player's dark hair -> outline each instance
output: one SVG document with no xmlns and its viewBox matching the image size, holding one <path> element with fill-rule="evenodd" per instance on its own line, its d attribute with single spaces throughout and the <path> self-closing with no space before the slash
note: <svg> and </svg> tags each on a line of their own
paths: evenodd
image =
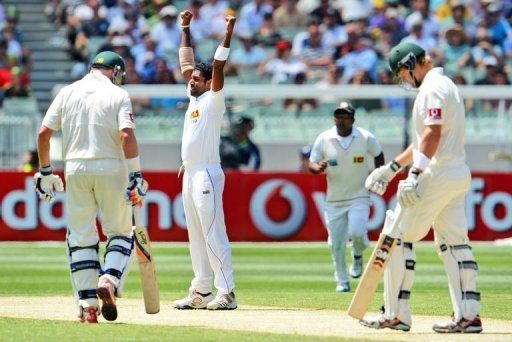
<svg viewBox="0 0 512 342">
<path fill-rule="evenodd" d="M 199 71 L 202 77 L 203 76 L 205 79 L 206 82 L 212 78 L 212 65 L 207 63 L 199 62 L 200 63 L 196 63 L 194 69 Z"/>
</svg>

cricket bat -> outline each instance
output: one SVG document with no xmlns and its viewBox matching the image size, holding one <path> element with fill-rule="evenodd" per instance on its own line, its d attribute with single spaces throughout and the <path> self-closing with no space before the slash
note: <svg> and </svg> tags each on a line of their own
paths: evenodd
<svg viewBox="0 0 512 342">
<path fill-rule="evenodd" d="M 139 269 L 146 313 L 151 314 L 157 314 L 160 310 L 160 303 L 159 290 L 156 271 L 153 254 L 152 255 L 149 237 L 146 228 L 140 223 L 140 216 L 139 207 L 133 205 L 134 224 L 133 230 L 135 246 L 138 259 Z"/>
<path fill-rule="evenodd" d="M 384 227 L 366 267 L 352 299 L 348 311 L 349 316 L 361 320 L 364 316 L 373 298 L 388 262 L 395 247 L 398 239 L 390 236 L 397 226 L 402 217 L 403 209 L 398 209 L 398 213 L 392 222 L 390 227 Z"/>
</svg>

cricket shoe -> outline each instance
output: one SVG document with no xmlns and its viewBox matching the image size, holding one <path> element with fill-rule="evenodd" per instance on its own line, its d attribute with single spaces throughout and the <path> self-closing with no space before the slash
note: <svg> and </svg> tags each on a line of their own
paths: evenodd
<svg viewBox="0 0 512 342">
<path fill-rule="evenodd" d="M 237 308 L 237 303 L 236 298 L 234 292 L 232 292 L 228 294 L 218 294 L 215 298 L 214 300 L 209 303 L 208 302 L 207 309 L 210 310 L 233 310 Z"/>
<path fill-rule="evenodd" d="M 479 333 L 483 331 L 481 319 L 478 316 L 470 320 L 464 318 L 457 322 L 452 318 L 451 320 L 444 322 L 435 324 L 433 327 L 433 331 L 440 333 Z"/>
<path fill-rule="evenodd" d="M 359 278 L 362 274 L 363 268 L 363 258 L 361 254 L 361 256 L 353 255 L 353 262 L 349 269 L 349 273 L 351 277 L 355 279 Z"/>
<path fill-rule="evenodd" d="M 98 323 L 98 308 L 94 307 L 90 307 L 86 308 L 82 308 L 81 310 L 80 321 L 82 323 Z"/>
<path fill-rule="evenodd" d="M 408 324 L 404 323 L 397 318 L 389 320 L 385 318 L 383 313 L 377 315 L 368 317 L 365 316 L 362 320 L 359 321 L 360 324 L 366 327 L 376 329 L 381 329 L 388 328 L 394 330 L 398 330 L 406 332 L 410 330 L 410 326 Z"/>
<path fill-rule="evenodd" d="M 97 292 L 98 296 L 102 302 L 101 308 L 101 312 L 105 319 L 109 321 L 115 321 L 118 315 L 115 297 L 115 289 L 112 283 L 105 279 L 100 278 L 98 285 Z"/>
<path fill-rule="evenodd" d="M 183 299 L 177 300 L 173 302 L 174 309 L 183 310 L 206 309 L 208 303 L 214 300 L 214 298 L 211 292 L 204 294 L 200 293 L 195 290 L 191 290 L 188 296 Z"/>
<path fill-rule="evenodd" d="M 341 283 L 336 286 L 336 292 L 350 292 L 350 286 L 348 282 L 343 282 L 345 283 Z"/>
</svg>

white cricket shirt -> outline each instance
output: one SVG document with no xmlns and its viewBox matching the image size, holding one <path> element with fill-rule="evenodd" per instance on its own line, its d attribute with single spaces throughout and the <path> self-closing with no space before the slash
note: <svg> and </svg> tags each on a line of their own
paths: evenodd
<svg viewBox="0 0 512 342">
<path fill-rule="evenodd" d="M 429 125 L 442 125 L 440 142 L 437 151 L 432 159 L 431 166 L 439 166 L 448 165 L 455 166 L 465 164 L 465 151 L 464 147 L 465 133 L 465 110 L 463 100 L 456 86 L 451 79 L 444 75 L 443 68 L 433 68 L 426 75 L 420 87 L 414 103 L 413 114 L 413 125 L 414 129 L 413 140 L 413 145 L 414 149 L 418 149 L 425 127 Z"/>
<path fill-rule="evenodd" d="M 352 204 L 358 202 L 369 203 L 369 194 L 364 185 L 370 166 L 369 161 L 382 153 L 381 147 L 374 136 L 369 132 L 363 129 L 353 125 L 352 133 L 347 137 L 340 137 L 335 126 L 330 129 L 323 132 L 317 137 L 311 151 L 310 160 L 312 162 L 318 163 L 324 160 L 328 160 L 328 165 L 325 171 L 327 175 L 327 204 L 334 206 L 342 206 Z"/>
<path fill-rule="evenodd" d="M 224 112 L 226 111 L 224 89 L 222 89 L 217 92 L 207 91 L 197 98 L 189 95 L 190 102 L 186 113 L 185 113 L 181 152 L 182 160 L 185 167 L 192 165 L 209 164 L 220 164 L 220 159 L 219 150 L 221 125 Z M 187 93 L 190 94 L 189 88 Z"/>
<path fill-rule="evenodd" d="M 119 131 L 125 128 L 135 128 L 134 117 L 132 113 L 132 106 L 127 92 L 114 84 L 105 76 L 98 71 L 93 71 L 81 79 L 61 89 L 47 111 L 42 123 L 45 126 L 53 130 L 61 129 L 63 137 L 63 157 L 65 161 L 88 159 L 124 159 L 124 154 L 119 136 Z"/>
</svg>

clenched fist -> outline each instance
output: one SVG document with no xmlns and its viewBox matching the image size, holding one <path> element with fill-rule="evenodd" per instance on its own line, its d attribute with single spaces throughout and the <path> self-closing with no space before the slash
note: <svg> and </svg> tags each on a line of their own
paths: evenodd
<svg viewBox="0 0 512 342">
<path fill-rule="evenodd" d="M 193 17 L 192 13 L 190 11 L 186 10 L 180 13 L 181 21 L 181 26 L 189 26 L 191 21 Z"/>
<path fill-rule="evenodd" d="M 229 15 L 228 14 L 225 18 L 226 22 L 226 30 L 228 33 L 232 33 L 233 31 L 234 26 L 236 21 L 236 17 Z"/>
</svg>

